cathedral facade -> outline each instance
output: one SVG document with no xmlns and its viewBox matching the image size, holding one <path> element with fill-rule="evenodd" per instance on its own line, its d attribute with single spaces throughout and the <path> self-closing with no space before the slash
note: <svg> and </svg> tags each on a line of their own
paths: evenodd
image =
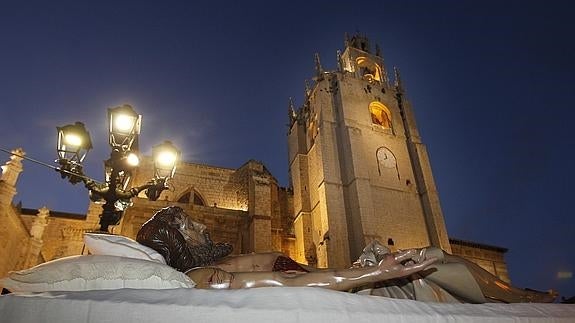
<svg viewBox="0 0 575 323">
<path fill-rule="evenodd" d="M 164 191 L 157 201 L 149 201 L 142 195 L 132 199 L 133 205 L 126 210 L 120 223 L 112 229 L 114 233 L 134 238 L 140 226 L 162 207 L 178 205 L 198 221 L 206 224 L 213 240 L 232 243 L 235 253 L 281 251 L 299 262 L 320 267 L 349 267 L 367 243 L 375 238 L 393 250 L 432 245 L 474 261 L 490 272 L 509 282 L 504 256 L 507 249 L 454 239 L 449 239 L 425 146 L 420 138 L 411 106 L 405 95 L 398 72 L 391 83 L 378 47 L 373 52 L 366 37 L 356 36 L 346 40 L 344 52 L 338 54 L 338 68 L 334 71 L 324 71 L 317 55 L 314 82 L 306 88 L 304 103 L 297 108 L 291 103 L 289 107 L 290 126 L 287 138 L 291 187 L 283 188 L 261 162 L 251 160 L 236 169 L 181 162 L 168 190 Z M 87 214 L 71 214 L 45 209 L 28 209 L 13 203 L 18 175 L 22 171 L 21 156 L 25 153 L 19 150 L 2 168 L 0 184 L 0 233 L 4 238 L 0 246 L 0 277 L 8 272 L 66 256 L 85 253 L 82 237 L 84 232 L 97 230 L 102 205 L 90 202 Z M 144 183 L 154 174 L 150 158 L 145 158 L 132 178 L 134 187 Z"/>
</svg>

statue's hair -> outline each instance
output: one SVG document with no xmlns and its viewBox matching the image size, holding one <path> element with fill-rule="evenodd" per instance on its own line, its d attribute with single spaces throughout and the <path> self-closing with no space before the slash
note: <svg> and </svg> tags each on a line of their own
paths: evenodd
<svg viewBox="0 0 575 323">
<path fill-rule="evenodd" d="M 178 225 L 174 222 L 178 218 L 182 218 L 187 216 L 183 209 L 175 206 L 171 206 L 162 209 L 156 212 L 152 218 L 143 224 L 137 235 L 136 239 L 139 243 L 149 247 L 160 253 L 165 259 L 167 264 L 183 272 L 196 267 L 212 265 L 217 260 L 226 256 L 231 253 L 232 249 L 231 245 L 227 243 L 215 243 L 210 239 L 209 235 L 205 232 L 206 244 L 189 245 L 178 229 Z"/>
</svg>

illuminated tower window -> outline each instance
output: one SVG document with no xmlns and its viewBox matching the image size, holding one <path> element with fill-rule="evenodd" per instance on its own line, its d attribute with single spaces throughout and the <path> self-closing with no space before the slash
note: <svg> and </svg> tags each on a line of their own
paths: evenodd
<svg viewBox="0 0 575 323">
<path fill-rule="evenodd" d="M 356 63 L 361 74 L 362 78 L 370 82 L 375 81 L 381 82 L 382 78 L 382 71 L 380 66 L 371 60 L 366 57 L 356 57 Z"/>
<path fill-rule="evenodd" d="M 369 104 L 369 108 L 371 116 L 372 122 L 374 124 L 381 126 L 385 129 L 391 129 L 392 127 L 391 117 L 391 113 L 387 107 L 380 102 L 375 101 Z"/>
</svg>

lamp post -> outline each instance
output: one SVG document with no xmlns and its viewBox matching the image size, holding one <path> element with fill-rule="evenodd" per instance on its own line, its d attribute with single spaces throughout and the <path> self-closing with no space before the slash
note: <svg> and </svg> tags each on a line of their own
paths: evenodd
<svg viewBox="0 0 575 323">
<path fill-rule="evenodd" d="M 90 136 L 83 123 L 79 122 L 61 127 L 57 127 L 58 133 L 57 151 L 58 155 L 57 163 L 61 166 L 57 168 L 63 178 L 67 178 L 71 184 L 82 182 L 89 191 L 91 201 L 103 203 L 103 210 L 100 219 L 100 231 L 108 232 L 108 226 L 117 224 L 121 218 L 125 209 L 131 205 L 131 199 L 144 190 L 149 200 L 157 200 L 161 192 L 167 188 L 167 181 L 173 177 L 180 153 L 174 145 L 168 141 L 153 147 L 154 169 L 154 177 L 144 185 L 129 188 L 132 172 L 139 165 L 138 148 L 138 137 L 140 133 L 141 118 L 130 105 L 124 105 L 108 109 L 109 131 L 109 143 L 112 150 L 109 158 L 104 162 L 105 168 L 105 182 L 100 183 L 84 175 L 82 164 L 88 152 L 92 147 Z"/>
</svg>

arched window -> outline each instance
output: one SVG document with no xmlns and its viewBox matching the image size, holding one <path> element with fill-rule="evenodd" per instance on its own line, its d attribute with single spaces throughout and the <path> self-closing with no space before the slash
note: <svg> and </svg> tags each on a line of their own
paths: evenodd
<svg viewBox="0 0 575 323">
<path fill-rule="evenodd" d="M 370 103 L 369 108 L 371 116 L 372 122 L 374 124 L 380 125 L 385 129 L 392 129 L 392 122 L 391 113 L 387 107 L 380 102 L 375 101 Z"/>
<path fill-rule="evenodd" d="M 199 193 L 195 190 L 190 190 L 182 195 L 176 202 L 189 204 L 191 200 L 194 205 L 196 205 L 205 206 L 205 202 L 204 200 Z M 193 200 L 192 198 L 193 195 Z"/>
<path fill-rule="evenodd" d="M 381 67 L 370 59 L 366 57 L 356 57 L 356 63 L 360 72 L 362 78 L 370 82 L 375 81 L 382 82 L 382 72 Z"/>
<path fill-rule="evenodd" d="M 206 205 L 202 197 L 195 191 L 194 192 L 193 204 L 196 205 L 204 206 Z"/>
</svg>

